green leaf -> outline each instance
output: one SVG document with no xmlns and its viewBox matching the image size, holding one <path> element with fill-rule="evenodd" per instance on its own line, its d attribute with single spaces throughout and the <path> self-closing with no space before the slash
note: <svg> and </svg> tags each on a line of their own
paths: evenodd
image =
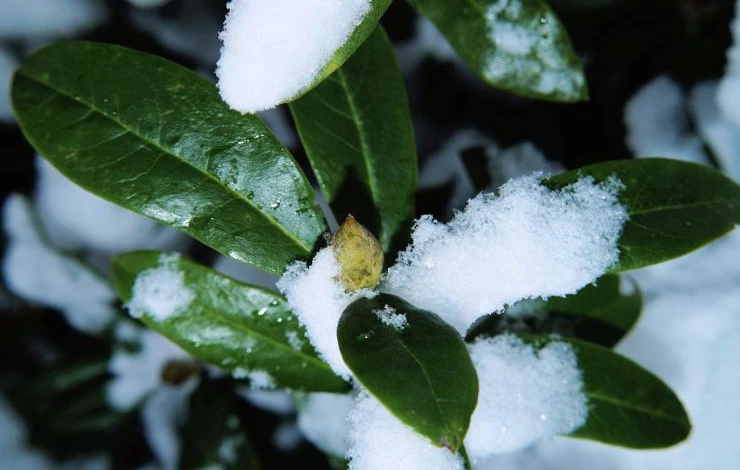
<svg viewBox="0 0 740 470">
<path fill-rule="evenodd" d="M 587 286 L 577 293 L 563 297 L 552 297 L 545 301 L 538 299 L 521 301 L 508 308 L 504 314 L 489 315 L 472 327 L 466 336 L 467 341 L 482 335 L 492 335 L 508 332 L 520 332 L 544 334 L 554 334 L 586 340 L 607 347 L 613 347 L 629 332 L 638 320 L 642 307 L 642 294 L 632 280 L 622 280 L 618 274 L 607 274 L 598 279 L 595 283 Z M 630 291 L 623 293 L 620 286 L 624 281 L 630 284 Z"/>
<path fill-rule="evenodd" d="M 388 294 L 380 294 L 371 299 L 362 298 L 352 303 L 344 312 L 339 322 L 337 335 L 341 352 L 345 362 L 365 388 L 399 419 L 430 440 L 435 445 L 449 447 L 454 453 L 462 443 L 468 428 L 470 417 L 477 403 L 478 387 L 477 376 L 464 342 L 454 328 L 445 323 L 436 314 L 418 309 L 399 298 Z M 388 315 L 404 315 L 406 319 L 401 322 L 402 317 L 390 318 L 402 324 L 388 325 Z"/>
<path fill-rule="evenodd" d="M 249 372 L 266 372 L 277 387 L 285 387 L 298 390 L 340 392 L 347 391 L 348 385 L 333 373 L 330 367 L 320 360 L 306 339 L 304 330 L 290 311 L 284 298 L 278 294 L 259 287 L 244 284 L 183 258 L 169 256 L 156 252 L 147 251 L 127 253 L 114 258 L 112 271 L 114 287 L 124 303 L 132 300 L 137 276 L 160 268 L 182 274 L 183 287 L 194 295 L 189 305 L 163 318 L 145 312 L 141 319 L 145 324 L 177 344 L 198 359 L 231 371 L 237 376 L 249 376 Z"/>
<path fill-rule="evenodd" d="M 192 470 L 208 468 L 219 468 L 225 470 L 256 470 L 261 468 L 256 452 L 250 441 L 245 424 L 239 415 L 235 396 L 228 381 L 209 381 L 203 380 L 189 398 L 187 420 L 181 432 L 182 438 L 181 453 L 178 468 L 182 470 Z"/>
<path fill-rule="evenodd" d="M 391 44 L 380 26 L 346 63 L 317 87 L 290 105 L 299 134 L 322 191 L 327 198 L 337 219 L 344 220 L 350 213 L 378 237 L 386 253 L 398 236 L 405 238 L 414 214 L 414 195 L 417 179 L 417 159 L 410 114 L 401 74 Z"/>
<path fill-rule="evenodd" d="M 556 101 L 573 102 L 588 99 L 588 92 L 581 64 L 559 19 L 544 0 L 414 0 L 418 10 L 432 21 L 463 60 L 485 81 L 496 87 L 519 95 Z"/>
<path fill-rule="evenodd" d="M 121 206 L 181 230 L 226 255 L 278 274 L 292 259 L 308 256 L 326 225 L 318 206 L 313 205 L 314 193 L 295 161 L 258 117 L 231 111 L 221 100 L 214 85 L 192 71 L 161 58 L 114 45 L 83 42 L 53 44 L 31 55 L 15 74 L 11 98 L 21 128 L 31 144 L 60 171 L 82 187 Z"/>
<path fill-rule="evenodd" d="M 631 448 L 658 448 L 671 446 L 685 439 L 690 432 L 691 426 L 688 416 L 677 396 L 664 382 L 634 362 L 606 348 L 575 339 L 552 338 L 548 336 L 521 335 L 523 340 L 542 347 L 552 340 L 568 342 L 574 349 L 582 375 L 583 391 L 588 399 L 589 413 L 586 423 L 568 436 L 598 441 Z"/>
<path fill-rule="evenodd" d="M 625 224 L 619 240 L 620 259 L 609 271 L 617 272 L 635 269 L 665 261 L 688 253 L 731 231 L 740 221 L 740 186 L 729 178 L 708 167 L 692 163 L 669 159 L 652 158 L 646 159 L 615 161 L 593 165 L 551 177 L 544 182 L 548 187 L 561 188 L 588 174 L 599 182 L 616 175 L 624 186 L 619 195 L 620 203 L 625 206 L 630 218 Z"/>
</svg>

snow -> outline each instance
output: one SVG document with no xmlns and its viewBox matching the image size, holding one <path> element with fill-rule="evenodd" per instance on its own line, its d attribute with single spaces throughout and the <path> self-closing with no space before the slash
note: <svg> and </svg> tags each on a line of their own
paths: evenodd
<svg viewBox="0 0 740 470">
<path fill-rule="evenodd" d="M 4 203 L 3 222 L 8 241 L 2 265 L 3 277 L 7 286 L 13 293 L 30 302 L 61 311 L 70 325 L 81 331 L 92 334 L 101 332 L 111 321 L 115 314 L 112 304 L 115 299 L 115 295 L 105 280 L 89 267 L 73 257 L 58 252 L 48 245 L 34 220 L 29 202 L 22 195 L 10 194 Z"/>
<path fill-rule="evenodd" d="M 8 50 L 0 46 L 0 122 L 14 122 L 14 116 L 10 100 L 10 91 L 12 76 L 16 67 L 18 66 L 18 61 Z"/>
<path fill-rule="evenodd" d="M 179 255 L 164 254 L 159 257 L 159 263 L 157 267 L 148 269 L 138 274 L 133 285 L 132 297 L 127 306 L 132 317 L 139 318 L 145 315 L 158 322 L 163 322 L 181 313 L 188 308 L 197 295 L 185 285 L 184 273 L 178 269 Z"/>
<path fill-rule="evenodd" d="M 717 102 L 720 98 L 717 93 L 718 87 L 717 82 L 707 81 L 698 84 L 691 90 L 689 105 L 692 116 L 700 134 L 712 151 L 714 156 L 722 170 L 729 176 L 740 182 L 740 128 L 724 115 Z"/>
<path fill-rule="evenodd" d="M 349 434 L 350 445 L 347 456 L 350 460 L 349 470 L 403 469 L 408 470 L 463 470 L 462 460 L 445 448 L 435 446 L 426 439 L 399 421 L 378 402 L 374 398 L 363 394 L 358 398 L 350 415 L 351 428 Z"/>
<path fill-rule="evenodd" d="M 426 215 L 417 221 L 412 236 L 412 244 L 399 255 L 397 263 L 389 269 L 379 289 L 400 296 L 420 308 L 435 312 L 462 333 L 480 316 L 500 311 L 507 305 L 523 299 L 573 293 L 595 280 L 618 259 L 617 241 L 627 214 L 616 198 L 621 184 L 614 179 L 597 184 L 590 178 L 584 178 L 561 190 L 553 191 L 541 185 L 537 175 L 514 179 L 502 186 L 498 194 L 483 193 L 470 201 L 464 212 L 458 213 L 449 224 L 443 224 Z"/>
<path fill-rule="evenodd" d="M 174 386 L 162 386 L 156 389 L 142 407 L 141 414 L 144 434 L 154 455 L 162 470 L 177 470 L 181 447 L 180 438 L 180 428 L 184 422 L 187 415 L 188 398 L 194 387 L 194 383 L 192 382 L 187 386 L 180 387 Z"/>
<path fill-rule="evenodd" d="M 137 7 L 144 8 L 155 8 L 164 5 L 172 0 L 127 0 L 128 2 Z"/>
<path fill-rule="evenodd" d="M 228 5 L 229 10 L 221 36 L 223 45 L 217 67 L 218 85 L 222 98 L 232 108 L 241 112 L 250 113 L 272 108 L 298 95 L 309 87 L 323 67 L 329 63 L 335 53 L 345 42 L 371 9 L 372 0 L 314 0 L 310 2 L 298 2 L 291 0 L 256 1 L 252 0 L 232 0 Z"/>
<path fill-rule="evenodd" d="M 490 40 L 496 47 L 487 59 L 484 72 L 487 78 L 494 81 L 504 80 L 514 82 L 519 81 L 531 83 L 532 89 L 544 94 L 556 92 L 575 97 L 584 84 L 582 75 L 563 60 L 557 46 L 563 40 L 557 17 L 548 9 L 541 14 L 532 14 L 524 9 L 522 0 L 500 0 L 489 4 L 485 14 Z"/>
<path fill-rule="evenodd" d="M 293 395 L 289 392 L 281 390 L 254 390 L 249 387 L 238 387 L 236 392 L 251 404 L 256 407 L 276 414 L 285 415 L 292 414 L 295 410 Z"/>
<path fill-rule="evenodd" d="M 479 380 L 479 398 L 465 442 L 471 460 L 474 464 L 494 454 L 522 449 L 543 438 L 573 431 L 585 423 L 588 415 L 587 400 L 582 391 L 582 381 L 575 354 L 568 343 L 553 341 L 538 351 L 512 335 L 500 335 L 493 338 L 480 339 L 469 347 Z"/>
<path fill-rule="evenodd" d="M 415 69 L 428 55 L 438 60 L 459 63 L 460 59 L 445 37 L 439 31 L 432 22 L 425 17 L 420 15 L 416 18 L 415 25 L 415 33 L 409 41 L 395 46 L 400 66 L 405 74 Z"/>
<path fill-rule="evenodd" d="M 122 208 L 84 190 L 68 179 L 42 157 L 36 156 L 37 179 L 34 202 L 45 231 L 55 245 L 68 250 L 91 250 L 106 255 L 111 255 L 137 249 L 161 249 L 172 248 L 184 245 L 180 234 L 176 231 L 160 225 L 146 218 Z"/>
<path fill-rule="evenodd" d="M 737 104 L 740 103 L 740 0 L 736 4 L 736 15 L 730 26 L 733 38 L 733 44 L 727 54 L 727 71 L 720 83 L 717 96 L 717 101 L 724 114 L 740 129 L 740 109 Z"/>
<path fill-rule="evenodd" d="M 383 309 L 379 309 L 373 310 L 373 312 L 383 324 L 390 327 L 394 330 L 399 332 L 404 330 L 408 325 L 408 323 L 406 315 L 402 313 L 397 313 L 395 308 L 385 305 Z"/>
<path fill-rule="evenodd" d="M 113 377 L 106 387 L 107 400 L 113 408 L 122 411 L 128 410 L 135 406 L 147 395 L 153 392 L 163 385 L 161 377 L 164 367 L 171 361 L 189 359 L 188 355 L 178 347 L 160 335 L 150 330 L 141 330 L 139 335 L 140 349 L 134 352 L 121 348 L 116 349 L 109 360 L 108 368 Z M 118 329 L 117 333 L 120 339 L 130 340 L 130 326 Z"/>
<path fill-rule="evenodd" d="M 277 285 L 281 293 L 285 295 L 292 311 L 306 329 L 308 338 L 319 354 L 331 367 L 336 373 L 346 378 L 351 374 L 341 355 L 336 335 L 337 324 L 345 308 L 355 300 L 361 297 L 372 295 L 370 291 L 362 289 L 352 293 L 346 293 L 343 287 L 336 279 L 340 269 L 334 257 L 333 250 L 329 247 L 318 251 L 309 268 L 304 262 L 296 262 L 288 266 Z"/>
<path fill-rule="evenodd" d="M 67 37 L 82 33 L 93 28 L 105 20 L 107 13 L 104 3 L 97 0 L 1 0 L 0 5 L 0 40 L 24 40 L 41 38 L 46 39 L 57 37 Z"/>
<path fill-rule="evenodd" d="M 706 164 L 709 161 L 702 148 L 702 143 L 698 137 L 690 132 L 686 107 L 686 96 L 677 83 L 667 76 L 659 76 L 640 88 L 625 106 L 624 119 L 627 130 L 626 144 L 634 155 L 640 157 L 666 157 Z"/>
<path fill-rule="evenodd" d="M 347 437 L 349 433 L 350 424 L 348 420 L 348 416 L 354 405 L 354 397 L 350 395 L 323 393 L 312 393 L 307 396 L 299 408 L 298 421 L 298 427 L 307 440 L 323 451 L 338 457 L 343 457 L 348 449 Z"/>
<path fill-rule="evenodd" d="M 232 376 L 237 379 L 245 379 L 249 380 L 249 385 L 252 390 L 267 390 L 275 388 L 274 378 L 266 371 L 257 369 L 249 370 L 239 367 L 232 371 Z"/>
</svg>

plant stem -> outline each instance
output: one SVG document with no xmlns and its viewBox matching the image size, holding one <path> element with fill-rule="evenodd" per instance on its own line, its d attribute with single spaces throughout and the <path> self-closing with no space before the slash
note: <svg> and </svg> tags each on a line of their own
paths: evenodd
<svg viewBox="0 0 740 470">
<path fill-rule="evenodd" d="M 465 447 L 463 443 L 459 449 L 459 454 L 463 457 L 464 465 L 464 469 L 467 470 L 472 470 L 472 465 L 471 463 Z"/>
</svg>

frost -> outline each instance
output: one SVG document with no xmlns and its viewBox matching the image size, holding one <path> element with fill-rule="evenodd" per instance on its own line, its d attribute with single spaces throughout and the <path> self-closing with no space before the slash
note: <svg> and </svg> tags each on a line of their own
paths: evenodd
<svg viewBox="0 0 740 470">
<path fill-rule="evenodd" d="M 686 97 L 679 85 L 667 76 L 660 76 L 643 86 L 629 101 L 625 107 L 624 119 L 627 130 L 626 143 L 634 155 L 642 157 L 662 156 L 700 163 L 708 163 L 708 159 L 703 150 L 701 141 L 688 130 L 688 122 L 686 108 Z"/>
<path fill-rule="evenodd" d="M 136 249 L 169 249 L 185 245 L 184 238 L 177 231 L 161 226 L 146 218 L 117 206 L 81 188 L 69 180 L 43 158 L 36 156 L 37 181 L 34 197 L 34 204 L 38 211 L 43 226 L 51 241 L 61 248 L 72 250 L 93 250 L 106 256 Z"/>
<path fill-rule="evenodd" d="M 290 264 L 278 283 L 278 288 L 286 296 L 289 306 L 306 329 L 308 338 L 320 355 L 332 368 L 336 373 L 347 378 L 351 375 L 340 353 L 336 333 L 337 324 L 342 313 L 349 304 L 358 298 L 372 294 L 366 290 L 361 290 L 351 293 L 345 293 L 344 289 L 335 278 L 339 273 L 339 267 L 335 259 L 331 248 L 324 248 L 317 253 L 310 267 L 301 262 Z"/>
<path fill-rule="evenodd" d="M 408 470 L 463 470 L 463 463 L 459 456 L 453 454 L 446 448 L 434 446 L 426 439 L 399 421 L 377 401 L 368 395 L 360 395 L 350 415 L 351 428 L 349 434 L 350 447 L 347 456 L 350 460 L 349 470 L 401 469 Z"/>
<path fill-rule="evenodd" d="M 338 457 L 344 457 L 348 448 L 347 438 L 349 431 L 349 422 L 347 418 L 354 404 L 354 398 L 350 395 L 323 393 L 312 393 L 307 396 L 304 403 L 299 407 L 298 428 L 309 441 L 325 452 Z"/>
<path fill-rule="evenodd" d="M 383 309 L 379 309 L 373 310 L 373 312 L 383 324 L 389 326 L 394 330 L 399 332 L 404 330 L 408 325 L 408 323 L 406 315 L 402 313 L 397 313 L 395 308 L 385 305 Z"/>
<path fill-rule="evenodd" d="M 471 425 L 464 443 L 473 462 L 485 459 L 493 454 L 521 449 L 544 437 L 571 432 L 584 424 L 588 415 L 587 400 L 581 390 L 582 382 L 575 354 L 568 343 L 554 341 L 538 351 L 511 335 L 500 335 L 494 338 L 479 340 L 470 347 L 471 357 L 476 368 L 480 386 L 478 403 L 471 420 Z"/>
<path fill-rule="evenodd" d="M 222 97 L 231 108 L 243 112 L 255 112 L 271 108 L 296 96 L 309 87 L 323 67 L 327 65 L 335 53 L 347 40 L 371 8 L 371 0 L 313 0 L 309 2 L 298 2 L 291 0 L 256 1 L 252 0 L 232 0 L 228 5 L 229 10 L 221 37 L 223 45 L 216 73 L 219 79 L 219 89 Z"/>
<path fill-rule="evenodd" d="M 113 319 L 115 312 L 112 306 L 115 296 L 106 281 L 89 267 L 72 256 L 65 255 L 51 248 L 36 225 L 28 201 L 18 194 L 11 194 L 5 201 L 3 213 L 3 225 L 8 238 L 8 242 L 2 264 L 3 278 L 9 289 L 17 295 L 33 303 L 60 310 L 70 325 L 81 331 L 93 334 L 101 332 Z"/>
<path fill-rule="evenodd" d="M 288 344 L 295 350 L 300 351 L 303 347 L 304 343 L 300 336 L 299 336 L 297 332 L 293 331 L 286 331 L 286 339 L 288 340 Z"/>
<path fill-rule="evenodd" d="M 577 98 L 584 85 L 584 80 L 580 71 L 566 60 L 557 46 L 566 40 L 555 15 L 548 10 L 539 15 L 523 11 L 522 0 L 501 0 L 490 5 L 485 14 L 489 32 L 489 38 L 496 47 L 488 58 L 484 73 L 487 78 L 494 81 L 506 80 L 515 83 L 526 83 L 527 87 L 543 94 L 557 93 L 570 97 Z"/>
<path fill-rule="evenodd" d="M 502 187 L 498 195 L 483 193 L 471 200 L 464 212 L 458 213 L 449 224 L 442 224 L 426 215 L 416 222 L 410 247 L 400 254 L 397 263 L 389 269 L 381 286 L 382 291 L 400 296 L 416 306 L 436 313 L 462 333 L 480 316 L 502 310 L 505 305 L 527 298 L 567 295 L 594 281 L 618 259 L 617 241 L 627 214 L 616 198 L 621 184 L 614 180 L 596 184 L 591 178 L 584 178 L 561 190 L 553 191 L 542 186 L 535 175 L 511 180 Z"/>
<path fill-rule="evenodd" d="M 733 46 L 728 50 L 727 57 L 727 71 L 720 83 L 717 96 L 717 102 L 725 115 L 740 129 L 740 109 L 737 104 L 740 103 L 740 0 L 736 4 L 736 15 L 731 25 L 731 29 L 733 37 Z"/>
<path fill-rule="evenodd" d="M 136 352 L 132 352 L 122 349 L 117 349 L 110 358 L 108 368 L 113 376 L 106 389 L 107 400 L 117 410 L 125 411 L 133 407 L 147 395 L 162 385 L 161 377 L 163 369 L 169 362 L 190 358 L 187 354 L 178 347 L 158 334 L 148 330 L 142 330 L 140 336 L 140 349 Z M 129 327 L 125 327 L 123 331 L 117 330 L 118 337 L 122 335 L 128 339 L 130 335 Z"/>
<path fill-rule="evenodd" d="M 149 316 L 157 322 L 163 322 L 185 310 L 195 298 L 195 293 L 185 285 L 184 273 L 178 269 L 177 262 L 180 256 L 170 255 L 161 255 L 158 267 L 145 270 L 137 275 L 133 286 L 132 297 L 128 305 L 130 314 L 135 318 L 140 318 L 145 315 Z"/>
<path fill-rule="evenodd" d="M 107 17 L 107 12 L 103 2 L 96 0 L 1 0 L 0 4 L 0 40 L 17 39 L 23 40 L 34 39 L 48 39 L 61 36 L 68 37 L 90 29 L 102 22 Z"/>
</svg>

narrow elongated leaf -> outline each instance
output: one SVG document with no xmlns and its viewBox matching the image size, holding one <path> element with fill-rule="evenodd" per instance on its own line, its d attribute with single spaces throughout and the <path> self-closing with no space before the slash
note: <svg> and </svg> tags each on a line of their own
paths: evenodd
<svg viewBox="0 0 740 470">
<path fill-rule="evenodd" d="M 317 87 L 290 106 L 300 136 L 323 193 L 327 197 L 337 219 L 342 221 L 350 213 L 377 235 L 386 252 L 397 235 L 405 236 L 414 214 L 414 194 L 417 178 L 417 159 L 410 114 L 402 78 L 391 43 L 380 26 L 346 63 Z"/>
<path fill-rule="evenodd" d="M 508 308 L 504 314 L 495 314 L 487 316 L 473 327 L 465 337 L 470 340 L 482 335 L 494 335 L 507 332 L 518 332 L 544 334 L 554 334 L 586 340 L 607 347 L 613 347 L 629 332 L 638 320 L 642 306 L 641 292 L 632 281 L 622 279 L 616 274 L 607 274 L 575 294 L 563 297 L 551 297 L 546 301 L 539 299 L 521 301 Z M 628 283 L 626 288 L 620 287 L 623 283 Z"/>
<path fill-rule="evenodd" d="M 192 470 L 208 468 L 217 468 L 225 470 L 257 470 L 261 468 L 258 457 L 247 433 L 246 424 L 239 416 L 236 397 L 228 381 L 203 381 L 189 398 L 187 420 L 183 427 L 181 451 L 178 468 L 182 470 Z"/>
<path fill-rule="evenodd" d="M 569 102 L 587 99 L 588 94 L 581 64 L 573 49 L 566 31 L 558 18 L 544 0 L 414 0 L 418 10 L 432 21 L 463 60 L 487 82 L 498 88 L 524 96 Z"/>
<path fill-rule="evenodd" d="M 619 262 L 611 268 L 611 272 L 626 271 L 662 262 L 685 254 L 698 248 L 732 230 L 740 221 L 740 186 L 729 178 L 705 166 L 671 159 L 652 158 L 609 162 L 588 166 L 578 170 L 557 175 L 545 180 L 545 184 L 554 188 L 560 188 L 575 181 L 581 177 L 589 175 L 599 182 L 614 176 L 618 178 L 624 186 L 619 195 L 620 203 L 625 206 L 630 218 L 625 224 L 618 243 L 620 251 Z"/>
<path fill-rule="evenodd" d="M 455 329 L 430 312 L 418 309 L 399 298 L 388 294 L 380 294 L 371 299 L 363 298 L 356 301 L 347 308 L 340 319 L 337 332 L 341 353 L 346 363 L 363 386 L 399 419 L 429 439 L 436 445 L 447 447 L 454 451 L 461 445 L 468 429 L 470 417 L 477 403 L 478 385 L 477 376 L 464 342 Z"/>
<path fill-rule="evenodd" d="M 248 378 L 261 384 L 300 390 L 341 392 L 347 390 L 348 385 L 334 374 L 328 365 L 319 359 L 305 337 L 305 331 L 288 309 L 285 299 L 278 294 L 258 287 L 241 283 L 186 259 L 164 255 L 158 252 L 131 252 L 117 257 L 113 261 L 114 287 L 122 300 L 130 303 L 145 324 L 180 346 L 198 359 L 231 371 L 237 378 Z M 172 289 L 187 295 L 187 305 L 181 305 L 164 315 L 148 307 L 156 301 L 145 302 L 136 298 L 138 292 L 149 293 L 156 299 L 157 292 L 164 292 L 162 301 L 166 302 Z M 145 284 L 146 279 L 168 279 L 173 283 L 164 291 L 157 291 L 161 286 L 156 285 L 150 290 Z"/>
<path fill-rule="evenodd" d="M 586 439 L 632 448 L 658 448 L 670 446 L 684 440 L 690 432 L 691 424 L 682 404 L 672 390 L 658 378 L 632 361 L 606 348 L 578 340 L 557 338 L 572 345 L 578 360 L 578 366 L 582 372 L 583 390 L 588 399 L 589 414 L 586 423 L 568 436 Z M 543 346 L 553 339 L 548 336 L 523 335 L 521 339 Z"/>
<path fill-rule="evenodd" d="M 21 128 L 36 150 L 73 181 L 89 191 L 133 211 L 178 228 L 224 254 L 279 274 L 287 262 L 309 254 L 325 226 L 320 210 L 313 203 L 313 191 L 292 157 L 257 116 L 244 116 L 230 110 L 221 100 L 214 86 L 193 72 L 161 58 L 114 45 L 80 42 L 57 44 L 41 49 L 26 60 L 15 75 L 12 90 L 13 105 Z"/>
</svg>

